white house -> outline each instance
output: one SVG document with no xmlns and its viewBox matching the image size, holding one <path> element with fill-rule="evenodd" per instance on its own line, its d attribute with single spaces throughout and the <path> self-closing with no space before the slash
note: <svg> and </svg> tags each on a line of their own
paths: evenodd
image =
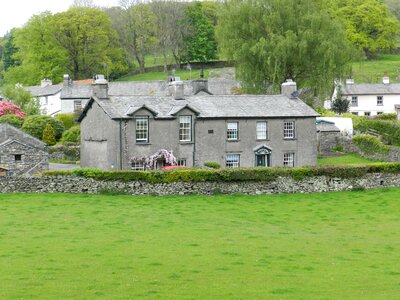
<svg viewBox="0 0 400 300">
<path fill-rule="evenodd" d="M 390 83 L 389 77 L 383 77 L 382 83 L 374 84 L 363 83 L 359 84 L 355 84 L 353 79 L 346 80 L 346 84 L 341 87 L 342 95 L 350 101 L 349 111 L 353 114 L 363 116 L 372 116 L 387 113 L 396 113 L 396 106 L 400 106 L 400 83 Z"/>
<path fill-rule="evenodd" d="M 62 88 L 62 85 L 58 84 L 59 85 L 53 85 L 51 80 L 47 79 L 43 79 L 40 86 L 33 86 L 23 87 L 25 90 L 30 92 L 33 97 L 39 100 L 40 104 L 41 113 L 47 115 L 54 116 L 61 112 L 61 101 L 60 97 Z"/>
</svg>

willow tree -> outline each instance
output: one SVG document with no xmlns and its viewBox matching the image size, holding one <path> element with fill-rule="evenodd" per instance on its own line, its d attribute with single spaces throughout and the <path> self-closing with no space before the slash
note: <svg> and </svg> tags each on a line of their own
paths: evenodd
<svg viewBox="0 0 400 300">
<path fill-rule="evenodd" d="M 308 87 L 315 95 L 324 96 L 331 92 L 335 78 L 339 77 L 347 71 L 347 65 L 351 60 L 351 50 L 340 24 L 331 17 L 322 0 L 232 0 L 227 2 L 222 6 L 217 33 L 219 44 L 224 55 L 228 58 L 236 62 L 237 77 L 241 80 L 244 87 L 248 92 L 263 93 L 270 87 L 274 92 L 278 92 L 280 84 L 288 78 L 295 80 L 300 87 Z"/>
</svg>

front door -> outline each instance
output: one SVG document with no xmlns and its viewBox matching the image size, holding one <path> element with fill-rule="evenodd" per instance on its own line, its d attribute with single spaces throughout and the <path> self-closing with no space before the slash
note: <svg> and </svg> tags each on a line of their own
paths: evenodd
<svg viewBox="0 0 400 300">
<path fill-rule="evenodd" d="M 256 166 L 266 166 L 266 155 L 262 154 L 264 155 L 256 155 Z"/>
</svg>

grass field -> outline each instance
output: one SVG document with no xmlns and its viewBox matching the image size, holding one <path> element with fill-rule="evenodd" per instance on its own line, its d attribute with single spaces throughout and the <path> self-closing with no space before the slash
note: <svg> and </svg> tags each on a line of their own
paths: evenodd
<svg viewBox="0 0 400 300">
<path fill-rule="evenodd" d="M 364 165 L 373 164 L 379 162 L 379 161 L 370 160 L 353 154 L 344 154 L 346 155 L 336 156 L 332 157 L 318 158 L 317 162 L 318 166 L 337 165 Z"/>
<path fill-rule="evenodd" d="M 115 81 L 146 81 L 163 80 L 167 80 L 168 76 L 168 72 L 148 72 L 146 73 L 134 75 L 130 75 L 122 77 Z M 195 69 L 190 72 L 191 71 L 184 69 L 180 69 L 182 70 L 177 70 L 176 69 L 175 76 L 179 76 L 182 80 L 199 79 L 200 77 L 200 71 L 199 69 Z M 204 77 L 208 79 L 209 70 L 213 70 L 211 69 L 205 69 L 204 72 Z"/>
<path fill-rule="evenodd" d="M 386 73 L 390 76 L 390 82 L 400 82 L 397 78 L 400 74 L 400 55 L 390 54 L 379 54 L 375 60 L 371 60 L 358 62 L 354 62 L 352 66 L 353 76 L 356 83 L 381 83 L 383 75 Z"/>
<path fill-rule="evenodd" d="M 362 192 L 262 196 L 154 197 L 67 195 L 58 194 L 36 195 L 0 195 L 0 299 L 397 299 L 400 294 L 400 189 L 380 189 Z"/>
</svg>

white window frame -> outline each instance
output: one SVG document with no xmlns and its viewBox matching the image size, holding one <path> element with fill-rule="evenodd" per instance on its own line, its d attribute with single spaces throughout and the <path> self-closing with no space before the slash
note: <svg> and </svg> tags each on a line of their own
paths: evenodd
<svg viewBox="0 0 400 300">
<path fill-rule="evenodd" d="M 240 154 L 227 154 L 226 157 L 226 168 L 236 168 L 240 167 Z"/>
<path fill-rule="evenodd" d="M 357 107 L 358 105 L 358 96 L 352 96 L 351 102 L 351 106 L 353 107 Z"/>
<path fill-rule="evenodd" d="M 135 119 L 135 137 L 136 143 L 148 143 L 149 141 L 149 117 L 147 116 L 137 116 Z"/>
<path fill-rule="evenodd" d="M 293 121 L 285 121 L 284 124 L 283 133 L 284 139 L 294 139 L 295 137 L 295 122 Z"/>
<path fill-rule="evenodd" d="M 187 164 L 186 163 L 186 159 L 178 159 L 177 162 L 177 166 L 186 166 Z"/>
<path fill-rule="evenodd" d="M 286 167 L 294 167 L 294 163 L 295 153 L 292 152 L 288 152 L 283 154 L 283 166 Z"/>
<path fill-rule="evenodd" d="M 257 121 L 256 124 L 256 139 L 259 140 L 267 140 L 268 138 L 268 125 L 267 121 Z"/>
<path fill-rule="evenodd" d="M 74 111 L 78 111 L 82 110 L 83 106 L 82 105 L 82 100 L 74 100 Z"/>
<path fill-rule="evenodd" d="M 239 122 L 235 121 L 236 122 L 227 122 L 227 140 L 232 141 L 237 141 L 239 137 Z"/>
<path fill-rule="evenodd" d="M 191 142 L 192 140 L 192 116 L 190 115 L 186 115 L 184 116 L 180 116 L 179 119 L 179 141 L 182 142 Z"/>
<path fill-rule="evenodd" d="M 377 106 L 383 106 L 383 96 L 377 96 Z"/>
<path fill-rule="evenodd" d="M 145 170 L 145 166 L 143 162 L 132 162 L 131 166 L 131 170 L 137 171 L 141 171 Z"/>
</svg>

